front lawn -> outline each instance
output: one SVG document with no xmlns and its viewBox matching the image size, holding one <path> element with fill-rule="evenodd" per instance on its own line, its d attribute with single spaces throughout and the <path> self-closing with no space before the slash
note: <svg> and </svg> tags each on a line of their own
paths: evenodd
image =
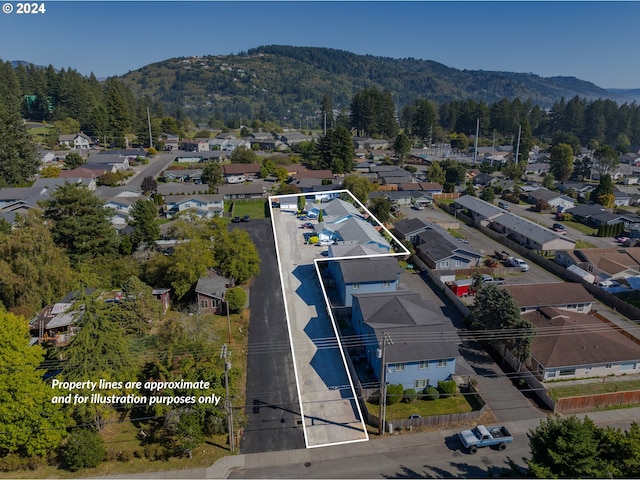
<svg viewBox="0 0 640 480">
<path fill-rule="evenodd" d="M 262 200 L 244 200 L 240 201 L 233 201 L 233 216 L 237 216 L 242 217 L 246 215 L 253 219 L 261 219 L 266 218 L 265 211 L 265 202 Z M 225 211 L 229 211 L 228 210 L 225 206 Z"/>
<path fill-rule="evenodd" d="M 566 223 L 571 227 L 587 235 L 593 236 L 597 233 L 597 229 L 575 221 L 567 221 Z"/>
<path fill-rule="evenodd" d="M 424 417 L 430 416 L 470 412 L 474 410 L 467 400 L 465 395 L 459 393 L 449 398 L 440 398 L 436 400 L 416 400 L 410 403 L 399 402 L 392 405 L 387 405 L 386 410 L 386 420 L 400 420 L 407 419 L 413 414 L 418 414 Z M 379 410 L 379 405 L 371 402 L 367 402 L 367 407 L 371 413 L 378 416 Z"/>
<path fill-rule="evenodd" d="M 557 400 L 561 398 L 607 393 L 612 393 L 620 391 L 640 390 L 640 380 L 616 381 L 607 379 L 604 383 L 599 379 L 593 379 L 593 383 L 576 384 L 563 386 L 561 385 L 548 387 L 548 391 L 549 395 L 553 400 Z"/>
</svg>

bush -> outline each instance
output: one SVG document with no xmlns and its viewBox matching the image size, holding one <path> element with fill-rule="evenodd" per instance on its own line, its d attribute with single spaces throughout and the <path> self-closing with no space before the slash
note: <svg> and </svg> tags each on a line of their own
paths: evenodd
<svg viewBox="0 0 640 480">
<path fill-rule="evenodd" d="M 447 398 L 453 396 L 456 392 L 457 386 L 454 380 L 450 380 L 446 381 L 438 381 L 438 390 L 442 398 Z"/>
<path fill-rule="evenodd" d="M 225 294 L 225 300 L 227 300 L 230 312 L 237 313 L 241 311 L 246 303 L 247 299 L 247 295 L 243 288 L 235 287 L 228 290 Z"/>
<path fill-rule="evenodd" d="M 408 389 L 407 388 L 404 392 L 402 401 L 405 403 L 410 403 L 414 402 L 417 398 L 418 396 L 416 390 L 412 388 Z"/>
<path fill-rule="evenodd" d="M 70 437 L 66 447 L 63 452 L 63 458 L 66 468 L 73 472 L 86 468 L 92 468 L 97 466 L 104 461 L 106 453 L 104 442 L 101 436 L 95 430 L 83 428 L 74 430 Z"/>
<path fill-rule="evenodd" d="M 391 405 L 399 402 L 403 399 L 404 389 L 401 384 L 394 385 L 396 384 L 392 384 L 387 386 L 387 405 Z"/>
<path fill-rule="evenodd" d="M 435 387 L 429 386 L 424 389 L 422 395 L 423 399 L 428 400 L 436 400 L 440 397 L 440 393 L 438 391 Z"/>
</svg>

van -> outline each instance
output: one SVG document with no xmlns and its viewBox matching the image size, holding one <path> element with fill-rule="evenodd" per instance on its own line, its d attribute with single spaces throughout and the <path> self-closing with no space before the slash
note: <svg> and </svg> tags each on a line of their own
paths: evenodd
<svg viewBox="0 0 640 480">
<path fill-rule="evenodd" d="M 508 211 L 510 208 L 509 204 L 503 201 L 499 201 L 501 202 L 498 202 L 498 206 L 503 209 Z"/>
</svg>

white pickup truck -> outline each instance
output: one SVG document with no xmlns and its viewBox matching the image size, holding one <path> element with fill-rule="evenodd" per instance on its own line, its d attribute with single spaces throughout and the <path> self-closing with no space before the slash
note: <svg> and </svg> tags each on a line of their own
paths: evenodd
<svg viewBox="0 0 640 480">
<path fill-rule="evenodd" d="M 528 271 L 530 267 L 529 266 L 523 259 L 514 257 L 508 257 L 507 259 L 507 263 L 512 266 L 520 268 L 521 271 L 524 272 Z"/>
</svg>

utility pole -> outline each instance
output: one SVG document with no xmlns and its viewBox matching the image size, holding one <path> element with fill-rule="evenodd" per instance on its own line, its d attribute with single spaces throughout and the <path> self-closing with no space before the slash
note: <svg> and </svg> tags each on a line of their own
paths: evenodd
<svg viewBox="0 0 640 480">
<path fill-rule="evenodd" d="M 231 356 L 231 352 L 228 351 L 228 344 L 223 344 L 222 347 L 220 357 L 224 359 L 225 375 L 225 382 L 226 394 L 225 407 L 227 410 L 228 426 L 230 449 L 233 453 L 235 449 L 235 443 L 233 425 L 233 417 L 231 405 L 231 401 L 229 393 L 228 372 L 231 367 L 231 362 L 226 360 Z"/>
<path fill-rule="evenodd" d="M 151 126 L 150 119 L 150 113 L 148 105 L 147 108 L 148 124 L 149 134 L 150 148 L 154 147 L 153 146 L 153 142 Z"/>
<path fill-rule="evenodd" d="M 380 389 L 380 400 L 379 404 L 380 408 L 379 413 L 379 434 L 384 436 L 385 429 L 386 407 L 386 348 L 387 344 L 393 345 L 393 342 L 390 337 L 386 332 L 382 332 L 382 346 L 379 350 L 379 357 L 381 357 Z"/>
<path fill-rule="evenodd" d="M 475 167 L 477 160 L 478 139 L 479 131 L 479 118 L 477 118 L 477 122 L 475 139 L 474 146 L 474 167 Z"/>
<path fill-rule="evenodd" d="M 521 129 L 521 125 L 519 125 L 518 135 L 517 142 L 516 154 L 515 159 L 515 164 L 518 165 L 519 163 L 519 151 L 520 147 Z"/>
<path fill-rule="evenodd" d="M 231 330 L 230 317 L 229 306 L 229 302 L 227 299 L 225 302 L 227 319 L 228 327 L 228 341 L 230 345 L 232 342 Z"/>
</svg>

